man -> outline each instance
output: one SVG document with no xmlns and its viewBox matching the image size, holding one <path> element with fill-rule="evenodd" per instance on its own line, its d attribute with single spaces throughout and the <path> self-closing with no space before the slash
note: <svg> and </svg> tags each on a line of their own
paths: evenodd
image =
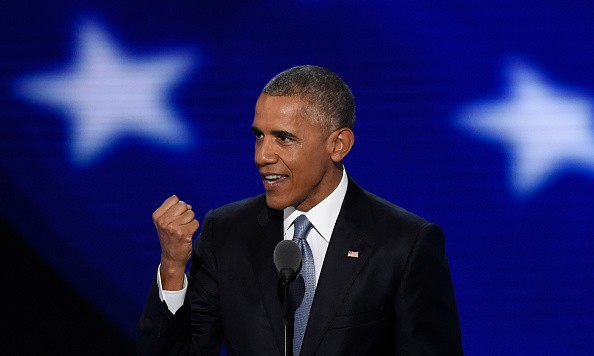
<svg viewBox="0 0 594 356">
<path fill-rule="evenodd" d="M 459 321 L 444 244 L 444 235 L 439 227 L 363 190 L 346 173 L 342 162 L 354 144 L 353 124 L 355 120 L 354 99 L 348 86 L 330 70 L 315 66 L 298 66 L 280 73 L 266 85 L 257 101 L 252 129 L 255 135 L 255 159 L 266 193 L 209 211 L 192 250 L 192 237 L 199 228 L 191 206 L 172 195 L 153 214 L 162 249 L 161 263 L 139 323 L 138 349 L 140 354 L 174 354 L 219 355 L 223 343 L 229 355 L 283 355 L 283 306 L 279 294 L 279 278 L 273 262 L 273 251 L 280 240 L 296 238 L 304 247 L 304 263 L 312 268 L 302 271 L 306 295 L 295 313 L 294 353 L 302 355 L 462 355 Z M 185 269 L 191 255 L 192 262 L 186 279 Z"/>
</svg>

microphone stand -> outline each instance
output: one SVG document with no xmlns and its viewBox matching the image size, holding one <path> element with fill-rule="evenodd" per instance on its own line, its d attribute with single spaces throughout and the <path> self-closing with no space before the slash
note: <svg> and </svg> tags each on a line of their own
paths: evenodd
<svg viewBox="0 0 594 356">
<path fill-rule="evenodd" d="M 290 285 L 296 278 L 300 270 L 302 261 L 302 257 L 300 249 L 294 241 L 290 240 L 282 240 L 276 245 L 273 256 L 274 262 L 283 286 L 284 321 L 284 356 L 293 356 L 294 319 L 294 317 L 291 313 L 289 293 L 290 293 Z"/>
<path fill-rule="evenodd" d="M 290 314 L 290 306 L 289 299 L 290 285 L 292 281 L 292 278 L 285 278 L 284 275 L 282 279 L 283 289 L 284 319 L 284 356 L 293 356 L 293 349 L 294 323 L 293 319 Z M 292 277 L 294 271 L 291 271 L 291 277 Z"/>
</svg>

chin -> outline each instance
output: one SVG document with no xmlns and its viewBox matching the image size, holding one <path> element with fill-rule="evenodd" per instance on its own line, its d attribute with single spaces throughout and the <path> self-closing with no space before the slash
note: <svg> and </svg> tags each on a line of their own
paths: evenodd
<svg viewBox="0 0 594 356">
<path fill-rule="evenodd" d="M 266 202 L 268 206 L 269 207 L 276 210 L 282 210 L 286 208 L 291 205 L 288 202 L 277 199 L 270 197 L 267 193 L 266 198 Z"/>
</svg>

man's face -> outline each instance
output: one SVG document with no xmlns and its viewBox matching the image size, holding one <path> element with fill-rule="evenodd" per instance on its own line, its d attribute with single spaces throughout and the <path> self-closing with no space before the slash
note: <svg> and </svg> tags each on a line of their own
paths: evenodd
<svg viewBox="0 0 594 356">
<path fill-rule="evenodd" d="M 291 205 L 300 211 L 307 211 L 316 205 L 333 191 L 340 181 L 341 171 L 337 170 L 330 156 L 332 149 L 331 135 L 327 138 L 323 136 L 322 128 L 314 120 L 304 117 L 303 105 L 307 102 L 302 97 L 274 96 L 262 94 L 257 101 L 254 120 L 252 128 L 256 136 L 255 151 L 255 160 L 262 178 L 266 194 L 266 202 L 271 208 L 281 210 Z"/>
</svg>

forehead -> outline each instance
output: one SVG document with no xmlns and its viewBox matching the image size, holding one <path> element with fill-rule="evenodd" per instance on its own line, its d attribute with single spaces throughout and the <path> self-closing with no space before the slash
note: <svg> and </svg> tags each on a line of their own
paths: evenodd
<svg viewBox="0 0 594 356">
<path fill-rule="evenodd" d="M 269 129 L 274 130 L 293 130 L 300 126 L 312 122 L 306 119 L 305 109 L 307 101 L 300 96 L 274 96 L 263 94 L 258 98 L 256 105 L 253 126 L 261 130 L 265 130 Z"/>
<path fill-rule="evenodd" d="M 273 96 L 265 94 L 261 94 L 257 101 L 255 111 L 255 119 L 263 119 L 267 120 L 274 119 L 301 119 L 303 115 L 306 103 L 304 98 L 297 96 Z"/>
<path fill-rule="evenodd" d="M 324 131 L 321 123 L 309 114 L 307 108 L 308 100 L 298 96 L 274 96 L 262 94 L 257 101 L 254 119 L 252 126 L 252 131 L 276 136 L 282 134 L 284 135 L 289 134 L 298 139 L 319 144 L 318 139 L 325 140 Z"/>
</svg>

